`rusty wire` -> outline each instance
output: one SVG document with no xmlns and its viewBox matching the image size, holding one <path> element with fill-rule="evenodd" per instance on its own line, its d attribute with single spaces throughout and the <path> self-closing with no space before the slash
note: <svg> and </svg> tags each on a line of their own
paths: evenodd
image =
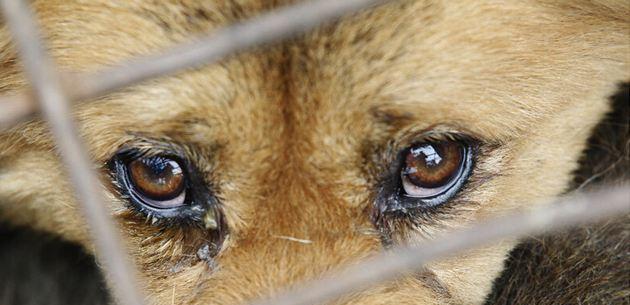
<svg viewBox="0 0 630 305">
<path fill-rule="evenodd" d="M 147 79 L 170 74 L 180 70 L 214 62 L 240 51 L 256 46 L 288 38 L 348 13 L 386 1 L 380 0 L 320 0 L 305 2 L 273 11 L 242 23 L 230 26 L 209 35 L 175 47 L 157 55 L 141 57 L 103 71 L 71 78 L 78 84 L 70 88 L 62 85 L 64 81 L 43 48 L 33 18 L 24 1 L 2 0 L 3 12 L 17 45 L 28 77 L 33 87 L 33 94 L 23 91 L 10 96 L 0 97 L 0 130 L 21 121 L 32 114 L 40 107 L 51 127 L 63 159 L 77 192 L 77 199 L 82 205 L 96 243 L 98 257 L 104 264 L 106 274 L 117 301 L 121 304 L 142 304 L 142 295 L 137 289 L 133 268 L 129 266 L 118 236 L 100 195 L 101 191 L 98 179 L 92 170 L 89 157 L 81 142 L 71 116 L 70 102 L 92 98 Z M 252 302 L 256 305 L 304 305 L 328 301 L 385 281 L 391 280 L 431 260 L 444 257 L 503 238 L 511 238 L 558 229 L 628 212 L 630 208 L 630 191 L 628 186 L 587 194 L 581 194 L 563 199 L 549 207 L 497 218 L 425 243 L 421 247 L 405 248 L 386 253 L 319 280 L 306 283 L 270 299 Z"/>
</svg>

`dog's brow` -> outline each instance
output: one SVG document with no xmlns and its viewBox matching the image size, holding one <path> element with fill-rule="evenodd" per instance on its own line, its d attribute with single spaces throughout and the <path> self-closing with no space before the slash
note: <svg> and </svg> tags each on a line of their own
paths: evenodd
<svg viewBox="0 0 630 305">
<path fill-rule="evenodd" d="M 447 286 L 445 286 L 443 282 L 438 278 L 436 274 L 427 268 L 423 267 L 415 273 L 415 278 L 419 280 L 427 286 L 430 289 L 437 294 L 447 298 L 451 298 L 451 294 Z"/>
<path fill-rule="evenodd" d="M 370 112 L 372 116 L 378 123 L 383 124 L 394 127 L 408 124 L 416 119 L 413 114 L 402 110 L 394 109 L 386 109 L 377 107 L 373 107 Z"/>
</svg>

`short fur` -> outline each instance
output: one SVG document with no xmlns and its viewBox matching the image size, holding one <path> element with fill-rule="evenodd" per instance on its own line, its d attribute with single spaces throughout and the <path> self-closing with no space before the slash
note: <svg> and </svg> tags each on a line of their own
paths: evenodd
<svg viewBox="0 0 630 305">
<path fill-rule="evenodd" d="M 630 222 L 627 216 L 596 225 L 573 229 L 564 232 L 526 240 L 512 251 L 502 275 L 496 282 L 487 304 L 627 304 L 630 300 L 630 284 L 628 276 L 630 272 Z M 580 167 L 576 172 L 573 188 L 593 188 L 603 184 L 627 183 L 630 166 L 630 117 L 629 87 L 626 83 L 613 98 L 613 111 L 599 124 L 589 141 L 589 145 L 580 163 Z"/>
<path fill-rule="evenodd" d="M 497 4 L 473 1 L 398 1 L 326 26 L 300 38 L 236 56 L 217 64 L 141 84 L 76 107 L 76 116 L 96 166 L 102 169 L 108 207 L 120 224 L 125 241 L 141 273 L 142 286 L 153 304 L 231 304 L 270 294 L 283 287 L 367 257 L 384 248 L 384 239 L 399 244 L 414 244 L 442 233 L 513 209 L 526 208 L 518 204 L 551 199 L 567 190 L 592 130 L 611 108 L 608 99 L 619 82 L 630 80 L 629 4 L 625 1 L 522 1 Z M 45 1 L 33 2 L 52 53 L 60 66 L 70 70 L 91 71 L 135 55 L 147 54 L 195 35 L 284 4 L 265 1 L 159 1 Z M 106 164 L 119 148 L 144 138 L 183 145 L 219 199 L 229 233 L 216 257 L 195 255 L 206 246 L 211 233 L 193 227 L 153 225 L 132 209 L 113 187 Z M 94 252 L 93 247 L 45 125 L 37 118 L 0 134 L 0 217 L 14 224 L 54 234 Z M 374 199 L 380 177 L 395 151 L 417 140 L 429 129 L 467 134 L 481 144 L 472 178 L 443 212 L 411 225 L 395 221 L 373 222 Z M 429 264 L 422 276 L 410 276 L 341 299 L 341 304 L 483 304 L 516 241 L 508 240 Z M 5 30 L 0 36 L 0 86 L 6 94 L 25 85 Z M 497 291 L 497 298 L 511 294 L 510 289 Z M 309 239 L 312 243 L 301 243 L 289 238 Z"/>
</svg>

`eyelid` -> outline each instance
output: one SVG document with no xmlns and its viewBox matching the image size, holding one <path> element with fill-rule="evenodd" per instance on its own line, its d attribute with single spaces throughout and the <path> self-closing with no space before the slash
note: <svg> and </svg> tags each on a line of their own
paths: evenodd
<svg viewBox="0 0 630 305">
<path fill-rule="evenodd" d="M 393 146 L 399 151 L 411 146 L 415 143 L 449 141 L 459 141 L 467 143 L 473 143 L 478 145 L 485 142 L 473 134 L 468 133 L 467 129 L 461 129 L 448 125 L 441 125 L 432 126 L 419 130 L 413 127 L 409 129 L 401 131 L 400 134 L 396 135 L 394 138 Z"/>
<path fill-rule="evenodd" d="M 123 156 L 130 159 L 136 159 L 150 157 L 161 156 L 171 158 L 177 161 L 182 163 L 179 164 L 185 164 L 187 159 L 186 154 L 184 149 L 176 145 L 153 145 L 149 146 L 148 143 L 142 142 L 138 142 L 136 143 L 132 143 L 125 145 L 115 153 L 115 156 Z"/>
</svg>

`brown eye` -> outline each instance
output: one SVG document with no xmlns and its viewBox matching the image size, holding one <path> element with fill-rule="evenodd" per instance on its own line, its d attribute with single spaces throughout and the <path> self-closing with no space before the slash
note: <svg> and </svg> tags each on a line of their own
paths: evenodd
<svg viewBox="0 0 630 305">
<path fill-rule="evenodd" d="M 166 157 L 156 156 L 141 158 L 131 161 L 127 166 L 129 180 L 131 183 L 133 195 L 137 196 L 143 202 L 153 207 L 163 209 L 177 207 L 183 205 L 185 198 L 185 189 L 186 181 L 183 169 L 177 161 Z"/>
<path fill-rule="evenodd" d="M 463 144 L 453 141 L 443 141 L 434 143 L 423 143 L 415 145 L 408 149 L 404 158 L 404 162 L 401 173 L 402 186 L 406 196 L 420 198 L 428 198 L 440 195 L 452 188 L 464 176 L 464 164 L 466 160 L 467 148 Z"/>
</svg>

